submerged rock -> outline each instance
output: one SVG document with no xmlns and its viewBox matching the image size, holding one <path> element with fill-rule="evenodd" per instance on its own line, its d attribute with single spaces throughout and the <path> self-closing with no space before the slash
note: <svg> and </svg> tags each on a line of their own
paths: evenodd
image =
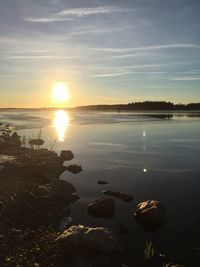
<svg viewBox="0 0 200 267">
<path fill-rule="evenodd" d="M 143 226 L 145 230 L 150 231 L 155 231 L 159 229 L 166 223 L 167 217 L 166 211 L 165 207 L 160 204 L 159 201 L 153 200 L 148 200 L 146 201 L 141 203 L 137 205 L 137 208 L 134 215 L 137 222 L 138 222 Z"/>
<path fill-rule="evenodd" d="M 108 184 L 108 182 L 107 181 L 99 180 L 98 179 L 97 184 L 103 185 L 104 184 Z"/>
<path fill-rule="evenodd" d="M 114 217 L 115 209 L 115 204 L 113 199 L 111 198 L 101 198 L 97 199 L 88 205 L 88 213 L 93 216 L 95 217 L 112 218 Z"/>
<path fill-rule="evenodd" d="M 62 162 L 72 160 L 74 157 L 74 155 L 71 150 L 62 150 L 60 154 L 60 157 L 61 161 L 64 161 Z"/>
<path fill-rule="evenodd" d="M 72 164 L 74 165 L 70 165 L 65 168 L 70 172 L 74 174 L 78 173 L 82 171 L 82 166 L 80 165 Z"/>
<path fill-rule="evenodd" d="M 82 225 L 77 225 L 79 226 L 72 226 L 68 229 L 63 232 L 57 239 L 57 241 L 61 246 L 64 250 L 64 251 L 71 248 L 81 250 L 89 249 L 90 250 L 102 252 L 107 252 L 111 253 L 115 252 L 120 251 L 120 246 L 114 234 L 107 229 L 103 227 L 98 227 L 94 228 L 86 227 Z"/>
<path fill-rule="evenodd" d="M 111 196 L 118 198 L 119 198 L 124 201 L 131 201 L 135 198 L 133 196 L 125 192 L 116 192 L 109 190 L 105 190 L 101 192 L 103 193 L 103 194 Z"/>
</svg>

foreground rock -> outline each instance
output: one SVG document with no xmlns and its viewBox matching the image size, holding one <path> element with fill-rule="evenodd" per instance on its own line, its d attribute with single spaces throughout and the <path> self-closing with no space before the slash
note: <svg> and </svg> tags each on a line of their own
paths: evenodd
<svg viewBox="0 0 200 267">
<path fill-rule="evenodd" d="M 112 196 L 118 198 L 119 198 L 124 201 L 131 201 L 135 198 L 133 196 L 125 192 L 117 192 L 109 190 L 105 190 L 101 192 L 105 195 L 107 195 Z"/>
<path fill-rule="evenodd" d="M 70 228 L 66 230 L 57 238 L 57 242 L 59 242 L 64 249 L 71 247 L 79 249 L 83 249 L 87 248 L 95 250 L 97 250 L 100 252 L 104 251 L 109 253 L 112 252 L 120 251 L 120 246 L 114 234 L 107 229 L 103 227 L 92 228 L 83 226 L 84 225 L 80 225 L 76 226 L 71 226 Z"/>
<path fill-rule="evenodd" d="M 97 199 L 93 202 L 88 205 L 88 213 L 93 216 L 96 217 L 109 218 L 113 218 L 115 213 L 115 204 L 113 199 L 111 198 L 100 198 L 98 199 Z"/>
<path fill-rule="evenodd" d="M 141 203 L 137 205 L 137 208 L 134 215 L 137 222 L 138 222 L 143 226 L 146 231 L 155 231 L 161 228 L 166 223 L 167 217 L 166 211 L 165 207 L 160 204 L 159 201 L 153 200 L 148 200 L 146 201 Z"/>
<path fill-rule="evenodd" d="M 114 234 L 107 229 L 103 227 L 92 228 L 83 226 L 82 224 L 77 226 L 72 226 L 68 229 L 63 232 L 57 239 L 58 244 L 60 248 L 61 254 L 66 254 L 66 258 L 68 258 L 72 255 L 75 260 L 76 264 L 73 266 L 95 266 L 99 267 L 110 266 L 120 266 L 120 256 L 121 248 Z M 77 265 L 76 259 L 79 258 L 79 265 Z"/>
</svg>

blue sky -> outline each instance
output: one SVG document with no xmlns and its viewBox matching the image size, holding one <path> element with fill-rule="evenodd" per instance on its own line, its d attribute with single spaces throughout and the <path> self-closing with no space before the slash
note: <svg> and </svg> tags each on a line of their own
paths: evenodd
<svg viewBox="0 0 200 267">
<path fill-rule="evenodd" d="M 53 82 L 67 81 L 72 97 L 69 106 L 103 103 L 123 103 L 147 100 L 165 100 L 177 103 L 200 102 L 200 1 L 188 0 L 122 0 L 47 0 L 0 0 L 0 107 L 36 107 L 51 106 L 50 95 Z"/>
</svg>

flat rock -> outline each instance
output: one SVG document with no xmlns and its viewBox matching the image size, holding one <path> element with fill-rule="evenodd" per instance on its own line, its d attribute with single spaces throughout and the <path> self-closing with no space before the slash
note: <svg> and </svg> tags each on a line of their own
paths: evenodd
<svg viewBox="0 0 200 267">
<path fill-rule="evenodd" d="M 105 190 L 101 192 L 105 195 L 107 195 L 112 196 L 118 198 L 119 198 L 124 201 L 131 201 L 135 198 L 133 196 L 125 192 L 117 192 L 109 190 Z"/>
<path fill-rule="evenodd" d="M 88 213 L 93 216 L 95 217 L 112 218 L 114 217 L 115 209 L 115 204 L 113 199 L 111 198 L 99 198 L 97 199 L 88 205 Z"/>
<path fill-rule="evenodd" d="M 148 231 L 155 231 L 161 228 L 166 223 L 167 217 L 166 211 L 165 207 L 160 204 L 159 201 L 155 200 L 148 200 L 138 204 L 134 216 L 137 222 L 141 224 L 147 232 Z"/>
<path fill-rule="evenodd" d="M 68 229 L 63 232 L 57 239 L 57 241 L 61 246 L 64 250 L 72 248 L 75 249 L 81 250 L 81 249 L 85 250 L 87 248 L 90 250 L 102 252 L 106 252 L 111 253 L 115 252 L 120 251 L 120 246 L 114 234 L 107 229 L 103 227 L 98 227 L 94 228 L 86 227 L 82 225 L 77 225 L 79 226 L 72 226 Z"/>
</svg>

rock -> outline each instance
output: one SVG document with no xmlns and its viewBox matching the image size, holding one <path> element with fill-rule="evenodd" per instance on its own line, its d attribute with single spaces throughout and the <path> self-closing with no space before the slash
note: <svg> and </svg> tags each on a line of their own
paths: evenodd
<svg viewBox="0 0 200 267">
<path fill-rule="evenodd" d="M 129 194 L 125 192 L 116 192 L 109 190 L 105 190 L 101 192 L 103 193 L 103 194 L 111 196 L 118 198 L 119 198 L 124 201 L 131 201 L 135 198 Z"/>
<path fill-rule="evenodd" d="M 72 194 L 72 193 L 76 192 L 76 191 L 75 187 L 71 184 L 63 180 L 56 180 L 54 181 L 50 184 L 49 185 L 51 189 L 51 193 L 54 195 L 59 196 L 64 196 L 68 194 Z"/>
<path fill-rule="evenodd" d="M 160 205 L 159 201 L 153 200 L 148 200 L 146 201 L 141 203 L 137 205 L 137 208 L 134 215 L 137 222 L 138 222 L 143 226 L 145 230 L 150 231 L 155 231 L 159 229 L 165 224 L 167 219 L 166 210 L 164 206 Z"/>
<path fill-rule="evenodd" d="M 38 185 L 40 186 L 35 186 L 35 187 L 32 191 L 32 193 L 35 195 L 33 196 L 40 197 L 49 197 L 51 193 L 50 189 L 46 186 L 42 185 Z"/>
<path fill-rule="evenodd" d="M 98 199 L 97 199 L 93 202 L 88 205 L 88 213 L 93 216 L 95 217 L 112 218 L 114 217 L 115 209 L 115 204 L 113 199 L 111 198 L 100 198 Z"/>
<path fill-rule="evenodd" d="M 37 138 L 39 139 L 33 139 L 29 140 L 29 142 L 28 143 L 32 146 L 36 145 L 36 146 L 40 147 L 39 146 L 43 145 L 45 141 L 43 139 Z"/>
<path fill-rule="evenodd" d="M 65 168 L 70 172 L 74 174 L 78 173 L 82 171 L 82 166 L 74 164 L 75 165 L 70 165 Z"/>
<path fill-rule="evenodd" d="M 97 184 L 103 185 L 104 184 L 108 184 L 108 182 L 107 181 L 99 180 L 98 179 Z"/>
<path fill-rule="evenodd" d="M 7 163 L 10 163 L 16 160 L 16 157 L 12 156 L 11 156 L 0 154 L 0 165 L 3 165 Z"/>
<path fill-rule="evenodd" d="M 74 153 L 73 155 L 72 151 L 68 150 L 62 150 L 60 154 L 60 157 L 61 161 L 64 161 L 62 162 L 72 160 L 74 157 Z"/>
<path fill-rule="evenodd" d="M 83 226 L 84 225 L 79 225 L 77 226 L 72 226 L 68 229 L 63 232 L 57 239 L 57 241 L 64 250 L 65 251 L 68 249 L 74 249 L 83 250 L 87 249 L 100 252 L 114 253 L 115 252 L 120 251 L 120 246 L 114 234 L 107 229 L 103 227 L 92 228 Z"/>
</svg>

